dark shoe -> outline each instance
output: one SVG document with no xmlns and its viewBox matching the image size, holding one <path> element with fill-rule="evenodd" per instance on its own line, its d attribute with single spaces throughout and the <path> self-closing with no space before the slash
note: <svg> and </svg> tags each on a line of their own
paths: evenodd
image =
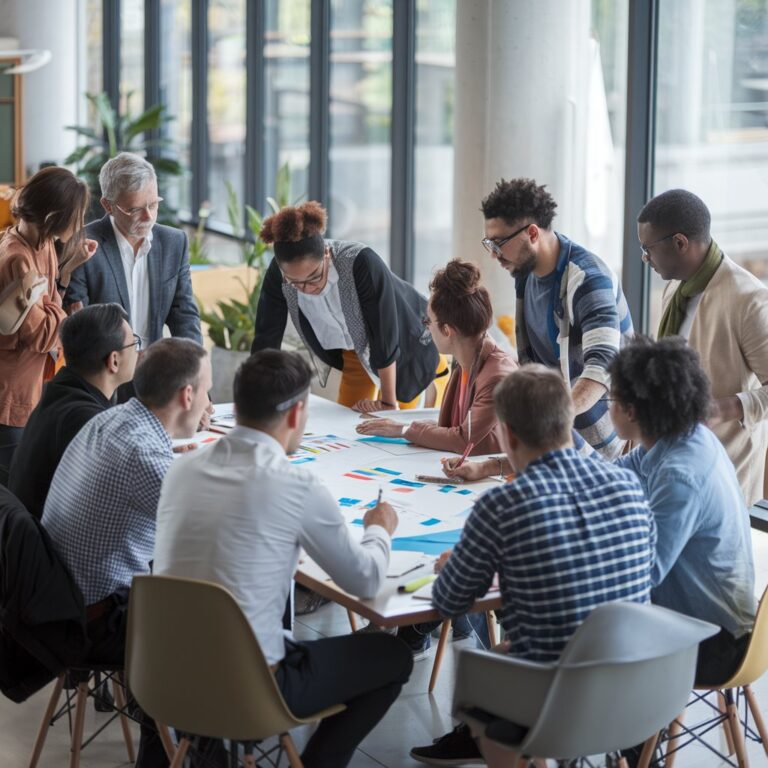
<svg viewBox="0 0 768 768">
<path fill-rule="evenodd" d="M 474 631 L 473 627 L 466 615 L 463 615 L 453 620 L 452 625 L 452 641 L 458 641 L 463 640 L 473 635 Z"/>
<path fill-rule="evenodd" d="M 322 606 L 329 603 L 329 600 L 310 590 L 304 589 L 296 589 L 295 594 L 295 615 L 300 616 L 307 615 L 313 613 Z"/>
<path fill-rule="evenodd" d="M 486 765 L 485 761 L 480 753 L 478 745 L 472 737 L 468 726 L 460 724 L 450 732 L 433 741 L 432 745 L 412 748 L 410 755 L 413 759 L 424 764 L 442 766 L 465 765 Z"/>
<path fill-rule="evenodd" d="M 431 645 L 431 638 L 429 633 L 425 634 L 420 631 L 414 625 L 400 627 L 396 636 L 408 646 L 412 653 L 414 662 L 422 660 L 428 656 Z"/>
</svg>

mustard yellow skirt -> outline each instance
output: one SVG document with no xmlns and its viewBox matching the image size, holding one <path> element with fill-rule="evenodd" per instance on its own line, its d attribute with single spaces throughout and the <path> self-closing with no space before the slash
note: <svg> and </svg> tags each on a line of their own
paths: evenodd
<svg viewBox="0 0 768 768">
<path fill-rule="evenodd" d="M 361 399 L 375 400 L 378 395 L 378 389 L 361 363 L 356 353 L 351 350 L 343 350 L 342 354 L 343 358 L 343 369 L 337 402 L 350 408 Z M 436 398 L 434 406 L 439 407 L 449 380 L 447 359 L 440 354 L 435 374 L 445 373 L 434 380 L 433 384 L 436 390 Z M 413 409 L 418 407 L 421 396 L 420 395 L 410 402 L 399 402 L 399 409 Z"/>
</svg>

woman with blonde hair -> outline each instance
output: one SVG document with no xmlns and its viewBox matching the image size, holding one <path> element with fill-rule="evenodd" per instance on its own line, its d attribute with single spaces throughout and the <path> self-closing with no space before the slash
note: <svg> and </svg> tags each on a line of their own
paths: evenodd
<svg viewBox="0 0 768 768">
<path fill-rule="evenodd" d="M 0 240 L 0 295 L 26 276 L 31 275 L 36 283 L 35 300 L 18 299 L 19 318 L 23 318 L 11 332 L 0 336 L 0 483 L 6 484 L 8 468 L 23 428 L 41 395 L 46 362 L 56 347 L 60 325 L 65 318 L 60 292 L 68 285 L 72 271 L 94 254 L 96 242 L 84 239 L 83 228 L 89 197 L 87 184 L 63 168 L 50 166 L 33 175 L 16 196 L 12 206 L 15 226 L 7 229 Z"/>
<path fill-rule="evenodd" d="M 275 257 L 266 272 L 258 306 L 252 352 L 267 348 L 280 348 L 289 316 L 310 353 L 323 386 L 332 367 L 342 372 L 338 402 L 362 412 L 417 406 L 421 393 L 435 380 L 436 370 L 445 370 L 429 331 L 421 325 L 427 301 L 414 287 L 394 275 L 374 251 L 362 243 L 325 239 L 327 213 L 318 202 L 310 201 L 298 206 L 288 206 L 264 220 L 260 235 L 263 242 L 273 245 Z"/>
</svg>

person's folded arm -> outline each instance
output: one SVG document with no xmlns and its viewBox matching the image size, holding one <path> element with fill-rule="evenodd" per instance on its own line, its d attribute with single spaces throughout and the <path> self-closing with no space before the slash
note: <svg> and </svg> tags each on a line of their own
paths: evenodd
<svg viewBox="0 0 768 768">
<path fill-rule="evenodd" d="M 287 324 L 288 312 L 287 304 L 282 291 L 282 276 L 275 258 L 266 270 L 257 308 L 254 339 L 251 348 L 251 354 L 266 348 L 280 349 Z"/>
<path fill-rule="evenodd" d="M 301 534 L 300 543 L 310 557 L 333 578 L 334 582 L 343 590 L 361 597 L 372 597 L 377 594 L 386 577 L 389 560 L 390 537 L 385 529 L 377 525 L 367 526 L 360 542 L 355 541 L 336 503 L 327 488 L 318 484 L 308 489 L 305 519 Z"/>
<path fill-rule="evenodd" d="M 738 343 L 749 369 L 755 374 L 762 387 L 735 394 L 740 403 L 743 412 L 742 423 L 749 428 L 768 417 L 768 302 L 766 302 L 764 292 L 760 291 L 742 310 Z"/>
</svg>

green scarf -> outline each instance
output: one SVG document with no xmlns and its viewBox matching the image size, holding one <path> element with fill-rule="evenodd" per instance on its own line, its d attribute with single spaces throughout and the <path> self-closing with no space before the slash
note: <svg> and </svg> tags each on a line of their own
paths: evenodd
<svg viewBox="0 0 768 768">
<path fill-rule="evenodd" d="M 668 305 L 661 319 L 657 335 L 658 340 L 664 337 L 679 334 L 680 328 L 685 318 L 688 301 L 690 298 L 703 292 L 719 267 L 723 257 L 722 251 L 713 239 L 706 255 L 701 265 L 697 271 L 690 279 L 681 282 Z"/>
</svg>

